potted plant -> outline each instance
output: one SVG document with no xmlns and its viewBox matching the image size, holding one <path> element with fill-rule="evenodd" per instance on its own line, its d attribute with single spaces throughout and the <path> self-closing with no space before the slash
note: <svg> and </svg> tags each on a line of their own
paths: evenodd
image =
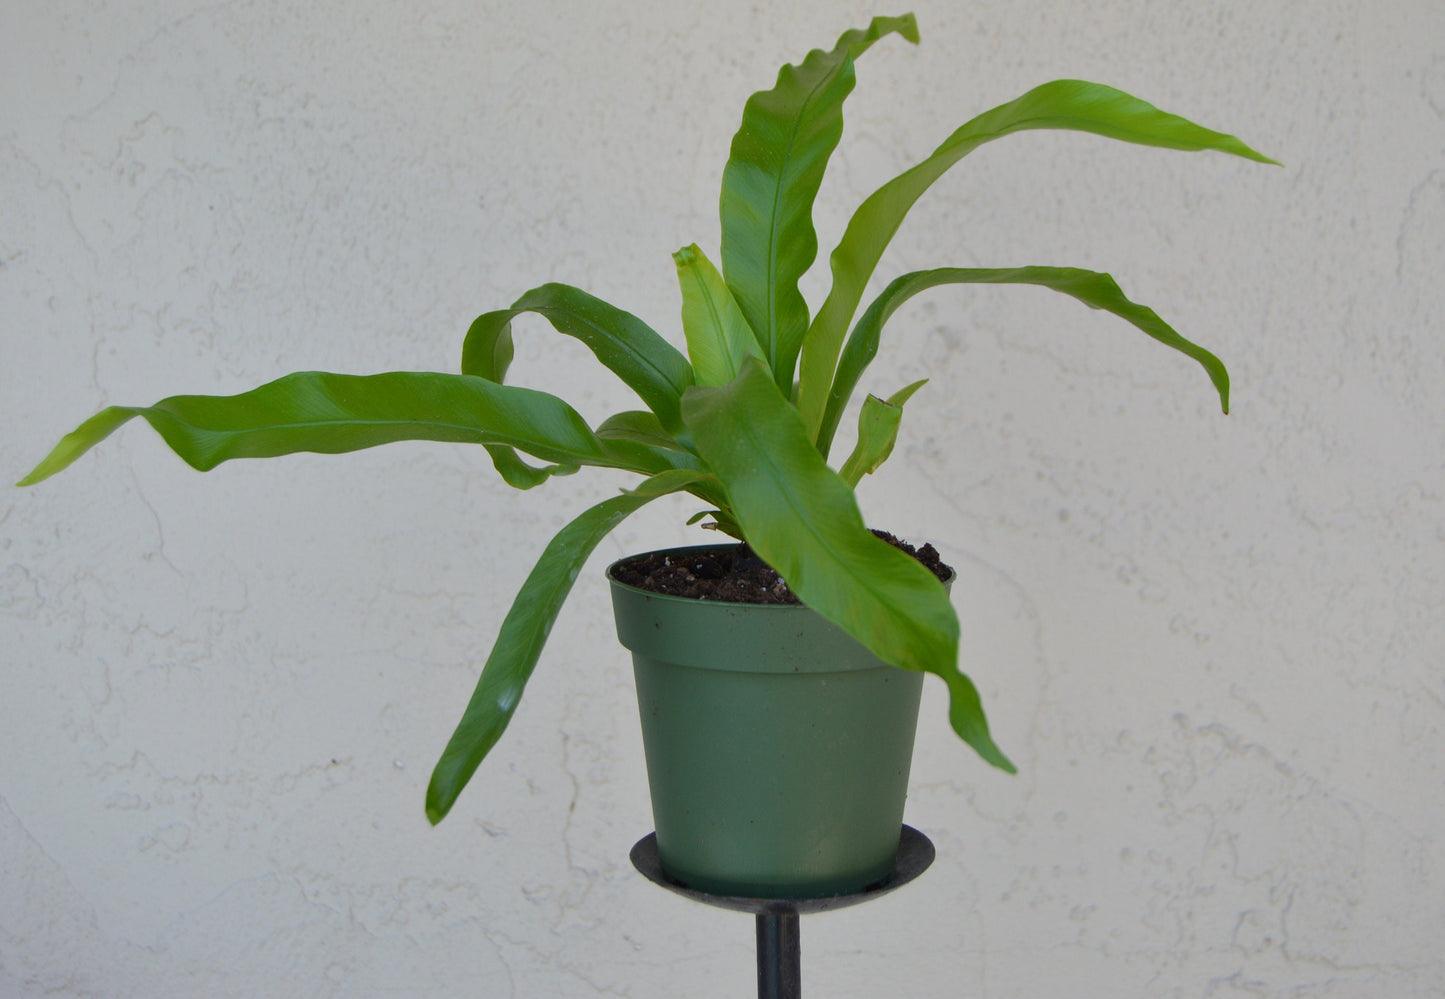
<svg viewBox="0 0 1445 999">
<path fill-rule="evenodd" d="M 621 638 L 635 653 L 645 726 L 696 730 L 706 726 L 663 705 L 661 687 L 685 685 L 676 670 L 702 673 L 687 647 L 740 649 L 742 666 L 716 668 L 723 677 L 777 668 L 787 679 L 812 678 L 789 694 L 803 708 L 821 703 L 824 687 L 850 688 L 844 703 L 820 709 L 845 719 L 840 731 L 882 736 L 887 751 L 863 742 L 840 749 L 789 714 L 767 719 L 762 695 L 724 690 L 733 680 L 714 677 L 686 694 L 706 712 L 728 701 L 746 720 L 719 723 L 739 741 L 759 741 L 764 777 L 790 806 L 819 784 L 864 784 L 870 760 L 892 803 L 849 805 L 875 817 L 862 857 L 833 858 L 857 845 L 828 846 L 830 867 L 798 875 L 699 870 L 711 857 L 772 851 L 778 843 L 737 847 L 716 842 L 728 832 L 704 821 L 699 846 L 670 831 L 663 865 L 712 890 L 815 893 L 856 887 L 888 861 L 896 844 L 922 673 L 936 674 L 948 685 L 951 728 L 988 763 L 1011 772 L 1014 767 L 992 740 L 975 685 L 958 669 L 958 623 L 941 577 L 865 528 L 852 489 L 887 460 L 897 438 L 903 406 L 922 381 L 860 404 L 856 445 L 835 467 L 829 464 L 834 438 L 890 316 L 911 297 L 941 284 L 1028 284 L 1048 288 L 1114 314 L 1203 365 L 1228 412 L 1228 376 L 1221 362 L 1124 294 L 1108 274 L 1063 267 L 939 268 L 899 276 L 853 321 L 881 255 L 912 205 L 946 170 L 982 143 L 1030 128 L 1070 129 L 1135 143 L 1185 150 L 1213 150 L 1273 163 L 1234 137 L 1203 128 L 1110 87 L 1072 80 L 1050 82 L 966 122 L 924 160 L 881 187 L 858 207 L 831 257 L 832 289 L 814 314 L 799 292 L 799 279 L 816 260 L 813 201 L 842 129 L 842 105 L 855 84 L 854 61 L 887 34 L 919 41 L 914 18 L 882 17 L 780 71 L 775 85 L 747 101 L 722 179 L 720 267 L 694 245 L 676 252 L 685 355 L 637 317 L 572 286 L 548 283 L 475 320 L 464 338 L 460 373 L 395 372 L 367 375 L 297 372 L 233 397 L 173 396 L 148 407 L 107 407 L 66 436 L 19 485 L 50 478 L 134 416 L 144 418 L 182 459 L 203 472 L 226 460 L 309 452 L 336 453 L 414 439 L 480 443 L 507 483 L 526 490 L 585 465 L 625 469 L 643 477 L 637 486 L 583 511 L 549 542 L 505 618 L 467 706 L 432 775 L 426 798 L 428 819 L 438 823 L 506 728 L 572 582 L 600 540 L 624 518 L 656 497 L 682 490 L 706 505 L 695 520 L 747 546 L 743 554 L 772 569 L 801 605 L 744 613 L 737 603 L 654 594 L 626 583 L 618 566 L 610 571 Z M 543 316 L 559 333 L 579 339 L 639 396 L 646 408 L 618 413 L 593 428 L 556 395 L 503 383 L 513 354 L 511 322 L 525 312 Z M 685 752 L 648 747 L 661 842 L 669 805 L 657 803 L 661 785 L 717 791 L 720 776 L 678 769 Z M 792 726 L 816 749 L 816 769 L 781 779 L 780 761 L 810 753 L 767 741 Z M 678 554 L 696 568 L 737 555 L 737 546 Z M 817 832 L 816 824 L 870 825 L 824 809 L 811 832 L 785 831 L 794 840 Z M 742 826 L 759 824 L 730 790 L 722 812 L 746 813 Z M 880 723 L 866 713 L 885 701 L 894 715 Z"/>
</svg>

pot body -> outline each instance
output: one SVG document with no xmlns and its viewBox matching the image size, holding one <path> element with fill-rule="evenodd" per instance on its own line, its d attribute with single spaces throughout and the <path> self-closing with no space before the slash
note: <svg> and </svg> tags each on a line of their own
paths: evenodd
<svg viewBox="0 0 1445 999">
<path fill-rule="evenodd" d="M 632 652 L 659 856 L 665 872 L 684 885 L 717 894 L 757 897 L 806 898 L 855 892 L 885 877 L 892 871 L 898 846 L 922 687 L 922 675 L 888 666 L 836 626 L 805 606 L 730 603 L 654 594 L 618 582 L 609 571 L 619 641 Z"/>
</svg>

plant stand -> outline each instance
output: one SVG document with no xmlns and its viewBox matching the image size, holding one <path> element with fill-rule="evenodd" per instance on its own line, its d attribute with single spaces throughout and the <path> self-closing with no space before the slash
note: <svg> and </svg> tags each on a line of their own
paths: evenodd
<svg viewBox="0 0 1445 999">
<path fill-rule="evenodd" d="M 755 914 L 758 993 L 759 999 L 801 999 L 799 915 L 843 908 L 874 899 L 906 884 L 922 874 L 935 859 L 935 848 L 927 836 L 907 825 L 901 827 L 899 850 L 893 872 L 881 882 L 854 894 L 804 899 L 774 899 L 716 895 L 692 889 L 668 878 L 660 866 L 655 833 L 650 833 L 632 848 L 630 858 L 635 868 L 652 882 L 675 893 L 712 906 Z"/>
</svg>

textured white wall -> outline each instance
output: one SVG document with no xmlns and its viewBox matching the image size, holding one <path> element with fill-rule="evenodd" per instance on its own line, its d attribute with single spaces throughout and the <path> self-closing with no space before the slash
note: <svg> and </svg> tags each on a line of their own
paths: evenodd
<svg viewBox="0 0 1445 999">
<path fill-rule="evenodd" d="M 826 250 L 855 202 L 975 113 L 1060 75 L 1100 79 L 1241 137 L 1288 164 L 1282 169 L 1036 132 L 989 146 L 964 162 L 921 203 L 879 275 L 925 266 L 1053 263 L 1102 268 L 1232 365 L 1235 413 L 1222 418 L 1200 370 L 1117 321 L 1036 289 L 941 290 L 896 319 L 869 389 L 934 378 L 910 406 L 889 478 L 862 491 L 872 521 L 941 548 L 956 566 L 967 661 L 1020 776 L 991 773 L 947 732 L 939 689 L 929 687 L 908 817 L 937 841 L 940 861 L 917 885 L 867 907 L 804 920 L 804 975 L 810 994 L 945 996 L 1439 996 L 1445 988 L 1445 798 L 1445 399 L 1445 9 L 1435 2 L 924 0 L 921 48 L 887 41 L 866 55 L 819 223 Z M 416 445 L 189 471 L 138 424 L 53 481 L 0 499 L 0 996 L 739 996 L 753 989 L 751 923 L 662 894 L 631 871 L 626 850 L 651 827 L 627 659 L 614 643 L 600 568 L 619 554 L 691 539 L 681 499 L 641 514 L 605 544 L 571 600 L 513 726 L 445 824 L 430 830 L 421 811 L 425 782 L 513 592 L 551 531 L 625 480 L 587 473 L 520 495 L 499 484 L 479 449 Z M 275 2 L 9 0 L 0 11 L 0 371 L 6 417 L 0 465 L 13 482 L 72 424 L 102 405 L 243 389 L 291 370 L 453 369 L 467 322 L 546 279 L 581 284 L 677 334 L 672 249 L 691 241 L 716 249 L 716 186 L 743 100 L 791 61 L 872 13 L 859 3 Z M 577 345 L 532 326 L 520 337 L 518 381 L 554 388 L 595 419 L 628 401 Z"/>
</svg>

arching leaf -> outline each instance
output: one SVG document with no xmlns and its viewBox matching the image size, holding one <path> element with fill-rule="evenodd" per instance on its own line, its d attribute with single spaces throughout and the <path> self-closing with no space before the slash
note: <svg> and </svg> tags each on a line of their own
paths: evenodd
<svg viewBox="0 0 1445 999">
<path fill-rule="evenodd" d="M 57 473 L 134 416 L 144 418 L 183 460 L 202 472 L 230 459 L 271 457 L 299 452 L 342 453 L 405 440 L 423 440 L 505 445 L 557 464 L 613 467 L 653 474 L 675 466 L 676 462 L 659 451 L 631 441 L 599 439 L 573 409 L 555 396 L 529 389 L 500 385 L 478 377 L 425 372 L 394 372 L 365 376 L 300 371 L 235 396 L 173 396 L 148 407 L 111 407 L 90 418 L 65 438 L 20 484 L 31 485 Z"/>
<path fill-rule="evenodd" d="M 507 309 L 486 313 L 474 321 L 463 344 L 462 373 L 501 382 L 512 354 L 510 320 L 528 311 L 545 317 L 557 331 L 580 340 L 589 347 L 599 361 L 631 387 L 670 431 L 680 428 L 679 404 L 682 391 L 694 381 L 688 359 L 640 319 L 573 286 L 551 283 L 526 292 Z"/>
<path fill-rule="evenodd" d="M 1034 129 L 1060 129 L 1082 131 L 1133 143 L 1188 151 L 1215 150 L 1266 163 L 1275 163 L 1233 136 L 1209 130 L 1114 88 L 1076 80 L 1059 80 L 1041 86 L 964 124 L 925 160 L 876 190 L 855 212 L 830 260 L 833 286 L 808 331 L 802 352 L 799 406 L 811 434 L 817 439 L 844 335 L 875 266 L 912 205 L 950 166 L 984 143 L 1018 131 Z"/>
<path fill-rule="evenodd" d="M 628 515 L 659 496 L 689 488 L 700 477 L 700 473 L 671 471 L 650 478 L 635 490 L 600 502 L 573 520 L 553 538 L 520 589 L 502 625 L 467 706 L 433 772 L 426 796 L 426 815 L 434 825 L 448 814 L 465 785 L 508 726 L 561 608 L 585 562 L 602 539 Z"/>
<path fill-rule="evenodd" d="M 820 451 L 826 455 L 844 410 L 862 374 L 878 350 L 883 324 L 903 303 L 920 292 L 946 284 L 1027 284 L 1045 287 L 1071 296 L 1089 306 L 1115 314 L 1156 340 L 1189 356 L 1204 368 L 1218 392 L 1222 408 L 1227 414 L 1229 405 L 1229 377 L 1225 366 L 1214 354 L 1181 336 L 1150 308 L 1130 301 L 1109 274 L 1076 268 L 1035 266 L 997 269 L 967 268 L 944 268 L 910 273 L 895 280 L 871 305 L 855 327 L 841 355 L 818 440 Z"/>
</svg>

